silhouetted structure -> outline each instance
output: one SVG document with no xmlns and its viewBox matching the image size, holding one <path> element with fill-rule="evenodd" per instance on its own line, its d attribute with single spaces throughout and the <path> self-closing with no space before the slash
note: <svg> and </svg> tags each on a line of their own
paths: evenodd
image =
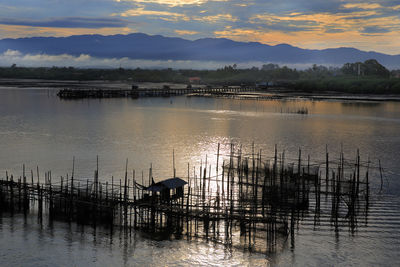
<svg viewBox="0 0 400 267">
<path fill-rule="evenodd" d="M 123 89 L 107 89 L 109 90 L 92 88 L 84 89 L 64 89 L 60 90 L 57 94 L 60 98 L 65 99 L 99 98 L 115 98 L 128 97 L 132 98 L 145 97 L 165 97 L 181 95 L 194 94 L 206 94 L 219 95 L 235 93 L 240 92 L 248 92 L 261 91 L 263 88 L 255 87 L 230 87 L 226 86 L 220 87 L 211 87 L 197 88 L 190 86 L 185 87 L 187 88 L 172 88 L 166 85 L 163 86 L 163 88 L 139 88 L 134 85 L 131 90 Z"/>
<path fill-rule="evenodd" d="M 358 151 L 355 161 L 346 161 L 342 152 L 338 161 L 330 161 L 328 151 L 324 162 L 312 163 L 309 156 L 304 161 L 300 149 L 298 159 L 294 162 L 287 162 L 284 152 L 279 155 L 275 146 L 274 157 L 263 158 L 261 152 L 252 147 L 252 153 L 248 155 L 242 153 L 242 149 L 235 150 L 233 144 L 229 155 L 220 155 L 218 144 L 216 175 L 211 177 L 211 167 L 206 162 L 192 173 L 188 164 L 187 181 L 177 177 L 155 182 L 150 167 L 147 187 L 142 174 L 142 183 L 138 183 L 134 171 L 129 179 L 127 167 L 123 179 L 100 182 L 97 169 L 92 180 L 79 180 L 74 177 L 74 173 L 55 182 L 50 172 L 45 173 L 44 182 L 37 169 L 36 178 L 32 170 L 30 180 L 27 176 L 23 167 L 23 175 L 16 180 L 6 172 L 6 178 L 0 181 L 0 212 L 36 212 L 40 221 L 44 214 L 48 214 L 50 220 L 56 219 L 94 225 L 100 224 L 112 227 L 119 226 L 128 231 L 139 229 L 150 233 L 189 238 L 200 237 L 229 245 L 240 244 L 251 249 L 257 249 L 269 252 L 277 250 L 277 242 L 284 242 L 289 236 L 293 247 L 295 227 L 305 212 L 314 211 L 314 224 L 318 225 L 321 212 L 329 214 L 335 231 L 346 225 L 353 233 L 356 229 L 359 213 L 368 211 L 370 190 L 369 183 L 371 166 L 370 162 L 361 163 Z M 240 233 L 239 240 L 235 233 Z M 321 206 L 321 198 L 325 204 Z"/>
</svg>

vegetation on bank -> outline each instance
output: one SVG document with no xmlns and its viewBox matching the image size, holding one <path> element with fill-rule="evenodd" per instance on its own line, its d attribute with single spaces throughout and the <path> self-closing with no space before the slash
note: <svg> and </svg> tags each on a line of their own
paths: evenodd
<svg viewBox="0 0 400 267">
<path fill-rule="evenodd" d="M 166 69 L 126 69 L 122 68 L 114 69 L 85 69 L 69 67 L 35 68 L 13 66 L 0 68 L 0 78 L 31 79 L 74 80 L 82 81 L 99 80 L 108 80 L 112 81 L 121 80 L 136 82 L 160 82 L 187 83 L 194 81 L 204 84 L 219 85 L 247 85 L 251 86 L 258 85 L 282 85 L 291 89 L 308 92 L 334 91 L 350 93 L 400 94 L 400 70 L 389 71 L 373 58 L 364 62 L 346 63 L 341 68 L 316 65 L 304 70 L 291 69 L 286 66 L 281 67 L 276 64 L 267 64 L 259 68 L 255 67 L 246 69 L 240 69 L 235 65 L 215 70 L 175 70 L 170 68 Z"/>
<path fill-rule="evenodd" d="M 320 92 L 333 91 L 346 93 L 361 94 L 400 94 L 400 78 L 388 78 L 364 77 L 360 78 L 352 77 L 344 77 L 326 78 L 320 79 L 300 80 L 293 83 L 288 86 L 295 91 L 309 92 L 311 93 Z"/>
</svg>

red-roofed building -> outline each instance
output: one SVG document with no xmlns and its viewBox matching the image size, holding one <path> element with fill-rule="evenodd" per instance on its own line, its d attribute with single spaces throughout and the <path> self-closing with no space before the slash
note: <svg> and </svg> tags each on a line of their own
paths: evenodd
<svg viewBox="0 0 400 267">
<path fill-rule="evenodd" d="M 197 83 L 197 84 L 201 82 L 201 78 L 199 77 L 189 77 L 189 83 L 193 84 Z"/>
</svg>

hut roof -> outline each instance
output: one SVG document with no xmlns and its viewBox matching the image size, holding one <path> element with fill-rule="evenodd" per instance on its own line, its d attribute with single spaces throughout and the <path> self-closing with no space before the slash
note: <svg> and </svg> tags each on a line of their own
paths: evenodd
<svg viewBox="0 0 400 267">
<path fill-rule="evenodd" d="M 180 178 L 177 177 L 168 179 L 155 183 L 154 183 L 150 186 L 146 188 L 146 190 L 155 192 L 159 192 L 165 189 L 174 189 L 180 187 L 181 187 L 187 184 L 188 183 Z"/>
</svg>

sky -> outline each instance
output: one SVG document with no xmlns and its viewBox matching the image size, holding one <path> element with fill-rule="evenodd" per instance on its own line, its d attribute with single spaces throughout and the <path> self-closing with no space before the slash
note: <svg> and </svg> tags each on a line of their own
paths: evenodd
<svg viewBox="0 0 400 267">
<path fill-rule="evenodd" d="M 0 39 L 39 36 L 66 36 L 84 34 L 100 34 L 107 35 L 139 32 L 179 37 L 191 40 L 208 37 L 223 37 L 238 41 L 254 41 L 271 45 L 286 43 L 302 48 L 317 49 L 344 47 L 353 47 L 367 51 L 374 51 L 390 54 L 400 54 L 400 0 L 362 1 L 346 0 L 190 0 L 23 0 L 0 0 Z"/>
</svg>

